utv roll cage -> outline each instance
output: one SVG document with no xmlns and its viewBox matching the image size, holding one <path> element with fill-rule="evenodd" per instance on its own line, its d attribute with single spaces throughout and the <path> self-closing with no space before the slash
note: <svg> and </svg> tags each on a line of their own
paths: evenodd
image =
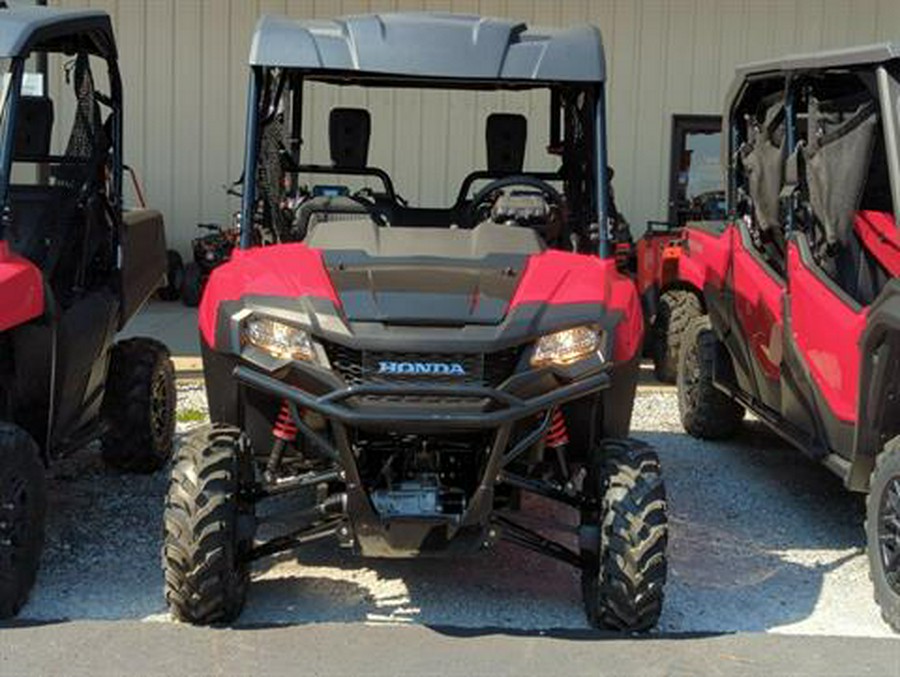
<svg viewBox="0 0 900 677">
<path fill-rule="evenodd" d="M 251 49 L 243 189 L 241 248 L 251 247 L 260 201 L 272 201 L 260 179 L 274 160 L 261 150 L 273 122 L 283 120 L 289 137 L 277 153 L 277 163 L 292 173 L 367 175 L 380 179 L 389 198 L 395 199 L 393 184 L 385 171 L 358 163 L 348 167 L 301 164 L 303 83 L 307 81 L 373 87 L 473 90 L 507 90 L 550 89 L 551 97 L 549 153 L 563 156 L 561 172 L 475 171 L 461 185 L 457 207 L 474 180 L 522 175 L 563 182 L 573 222 L 584 231 L 575 233 L 580 242 L 576 248 L 584 252 L 593 238 L 601 257 L 610 256 L 609 209 L 605 106 L 605 63 L 600 32 L 592 26 L 549 30 L 533 28 L 513 21 L 444 14 L 401 14 L 347 17 L 331 21 L 306 21 L 267 16 L 259 19 Z"/>
<path fill-rule="evenodd" d="M 117 51 L 109 15 L 99 10 L 50 9 L 43 7 L 18 7 L 14 10 L 4 9 L 4 30 L 0 35 L 0 58 L 12 60 L 6 91 L 5 114 L 0 127 L 0 204 L 7 208 L 12 165 L 16 151 L 16 129 L 23 96 L 20 91 L 25 71 L 25 61 L 32 52 L 91 55 L 104 59 L 108 69 L 110 92 L 105 96 L 97 94 L 97 99 L 109 108 L 108 130 L 113 138 L 107 139 L 111 152 L 111 193 L 107 196 L 113 206 L 120 208 L 122 203 L 122 84 L 117 62 Z M 25 160 L 34 163 L 71 163 L 73 158 L 28 152 Z M 0 220 L 0 238 L 4 237 L 4 228 L 7 224 L 5 218 Z"/>
<path fill-rule="evenodd" d="M 813 240 L 813 253 L 821 262 L 840 248 L 852 229 L 849 217 L 861 196 L 875 139 L 884 128 L 884 150 L 890 185 L 881 187 L 891 197 L 894 219 L 900 219 L 900 131 L 896 109 L 900 96 L 896 82 L 900 64 L 900 44 L 886 43 L 750 63 L 739 67 L 726 98 L 727 121 L 723 133 L 723 167 L 727 167 L 727 205 L 740 216 L 751 210 L 763 247 L 777 269 L 785 244 L 796 230 L 807 232 Z M 817 89 L 820 74 L 845 77 L 852 87 Z M 841 190 L 835 190 L 827 178 L 831 175 L 844 177 Z M 802 185 L 808 193 L 808 204 L 798 203 Z M 797 112 L 802 103 L 810 111 L 802 120 Z M 770 92 L 757 89 L 776 85 Z M 755 102 L 753 110 L 748 109 L 748 101 Z"/>
</svg>

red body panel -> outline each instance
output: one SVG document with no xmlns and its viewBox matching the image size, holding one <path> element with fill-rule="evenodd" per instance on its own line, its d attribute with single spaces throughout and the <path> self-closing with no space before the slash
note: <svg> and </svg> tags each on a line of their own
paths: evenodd
<svg viewBox="0 0 900 677">
<path fill-rule="evenodd" d="M 320 251 L 301 244 L 292 243 L 234 251 L 230 260 L 213 271 L 206 286 L 199 308 L 199 326 L 202 337 L 209 346 L 215 347 L 216 321 L 220 302 L 235 300 L 251 295 L 295 298 L 304 296 L 327 299 L 340 307 L 340 302 L 325 268 Z"/>
<path fill-rule="evenodd" d="M 733 235 L 733 285 L 735 297 L 735 314 L 747 340 L 751 352 L 766 376 L 772 380 L 780 380 L 780 369 L 783 353 L 783 283 L 772 276 L 743 244 L 736 230 Z"/>
<path fill-rule="evenodd" d="M 731 242 L 734 235 L 734 227 L 729 227 L 719 236 L 698 228 L 691 228 L 689 223 L 685 230 L 682 255 L 679 261 L 678 278 L 702 291 L 708 286 L 719 291 L 724 288 L 731 256 Z"/>
<path fill-rule="evenodd" d="M 643 339 L 643 320 L 636 288 L 632 280 L 618 271 L 614 259 L 604 260 L 591 256 L 558 251 L 547 251 L 530 258 L 509 307 L 531 303 L 552 304 L 601 303 L 610 312 L 621 312 L 622 318 L 616 328 L 614 360 L 623 362 L 636 356 Z M 321 252 L 301 244 L 285 244 L 235 251 L 231 260 L 215 269 L 207 283 L 199 309 L 199 325 L 203 341 L 214 348 L 219 305 L 225 301 L 238 300 L 244 296 L 309 297 L 327 299 L 340 308 L 340 301 L 325 268 Z"/>
<path fill-rule="evenodd" d="M 855 230 L 866 248 L 892 276 L 900 276 L 900 230 L 892 214 L 884 212 L 862 211 L 856 214 L 854 225 Z"/>
<path fill-rule="evenodd" d="M 518 287 L 510 303 L 510 308 L 531 303 L 552 304 L 601 303 L 611 312 L 620 311 L 623 319 L 617 324 L 613 358 L 616 362 L 629 360 L 637 355 L 643 340 L 643 319 L 637 289 L 632 280 L 618 271 L 614 259 L 605 259 L 555 250 L 549 250 L 530 258 Z"/>
<path fill-rule="evenodd" d="M 838 419 L 854 423 L 857 419 L 860 360 L 859 345 L 867 320 L 867 309 L 856 310 L 846 303 L 803 263 L 796 245 L 792 243 L 788 249 L 789 298 L 791 317 L 792 337 L 817 387 Z"/>
<path fill-rule="evenodd" d="M 637 281 L 639 293 L 644 295 L 649 289 L 664 290 L 680 279 L 679 273 L 680 261 L 682 253 L 683 231 L 670 232 L 641 238 L 637 244 Z"/>
<path fill-rule="evenodd" d="M 43 277 L 40 270 L 28 260 L 13 253 L 6 242 L 0 240 L 0 332 L 30 321 L 44 312 Z"/>
</svg>

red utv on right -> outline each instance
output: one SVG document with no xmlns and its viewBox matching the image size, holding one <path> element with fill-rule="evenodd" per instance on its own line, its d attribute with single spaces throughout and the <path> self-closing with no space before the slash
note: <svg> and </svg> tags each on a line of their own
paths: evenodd
<svg viewBox="0 0 900 677">
<path fill-rule="evenodd" d="M 838 474 L 851 491 L 868 492 L 866 525 L 872 582 L 886 622 L 900 631 L 900 237 L 897 212 L 900 202 L 900 44 L 886 44 L 754 64 L 740 69 L 728 96 L 723 129 L 729 215 L 728 221 L 690 223 L 685 232 L 682 260 L 701 272 L 707 314 L 692 321 L 683 337 L 678 368 L 678 398 L 683 426 L 694 437 L 720 440 L 736 432 L 748 408 L 785 439 Z"/>
</svg>

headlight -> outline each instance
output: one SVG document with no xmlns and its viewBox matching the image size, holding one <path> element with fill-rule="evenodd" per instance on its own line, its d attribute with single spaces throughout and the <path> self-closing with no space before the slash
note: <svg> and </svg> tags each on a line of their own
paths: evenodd
<svg viewBox="0 0 900 677">
<path fill-rule="evenodd" d="M 295 360 L 312 361 L 316 359 L 315 349 L 309 335 L 306 331 L 272 319 L 259 317 L 251 317 L 244 322 L 241 332 L 241 341 L 243 345 L 251 345 L 264 351 L 277 358 Z"/>
<path fill-rule="evenodd" d="M 601 352 L 602 340 L 602 333 L 596 327 L 588 326 L 581 326 L 540 337 L 531 359 L 532 366 L 543 366 L 548 364 L 567 365 L 588 357 L 592 354 L 596 353 L 602 361 L 603 357 Z"/>
</svg>

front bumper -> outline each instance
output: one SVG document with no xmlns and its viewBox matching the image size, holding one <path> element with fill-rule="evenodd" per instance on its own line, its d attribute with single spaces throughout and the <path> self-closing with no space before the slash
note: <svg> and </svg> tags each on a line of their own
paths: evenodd
<svg viewBox="0 0 900 677">
<path fill-rule="evenodd" d="M 494 503 L 494 488 L 498 483 L 524 481 L 509 471 L 508 466 L 545 437 L 554 409 L 568 402 L 593 395 L 610 387 L 612 378 L 606 368 L 600 367 L 558 387 L 529 396 L 516 395 L 505 389 L 470 385 L 367 384 L 341 387 L 316 395 L 245 365 L 238 365 L 232 373 L 241 386 L 287 402 L 298 430 L 318 452 L 338 465 L 346 486 L 346 527 L 338 531 L 339 538 L 368 556 L 404 557 L 469 550 L 490 545 L 500 537 L 500 530 L 491 520 Z M 493 430 L 490 446 L 477 486 L 461 515 L 381 515 L 375 508 L 363 484 L 348 433 L 353 427 L 374 427 L 391 430 L 414 430 L 420 432 L 475 430 Z M 432 396 L 470 399 L 479 403 L 478 409 L 403 406 L 389 409 L 359 402 L 369 396 L 392 398 Z M 300 409 L 312 410 L 330 421 L 332 436 L 328 438 L 310 428 L 299 414 Z M 560 490 L 553 498 L 581 508 L 584 499 Z M 524 422 L 530 423 L 523 433 L 521 424 L 514 439 L 513 427 Z"/>
</svg>

